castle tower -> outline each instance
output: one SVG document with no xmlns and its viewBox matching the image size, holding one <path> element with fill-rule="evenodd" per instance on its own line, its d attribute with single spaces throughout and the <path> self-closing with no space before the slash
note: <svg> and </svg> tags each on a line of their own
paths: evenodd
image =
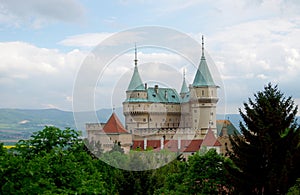
<svg viewBox="0 0 300 195">
<path fill-rule="evenodd" d="M 204 39 L 202 35 L 202 54 L 201 58 L 193 83 L 190 87 L 190 102 L 191 124 L 191 128 L 194 129 L 200 133 L 200 137 L 206 135 L 209 125 L 216 136 L 217 132 L 216 125 L 216 105 L 218 101 L 217 90 L 218 86 L 216 86 L 210 72 L 205 58 L 204 51 Z"/>
<path fill-rule="evenodd" d="M 185 72 L 183 72 L 183 80 L 180 93 L 181 99 L 181 112 L 180 127 L 185 128 L 189 128 L 190 126 L 191 121 L 190 112 L 190 106 L 189 102 L 190 98 L 189 99 L 190 93 L 186 83 L 185 76 Z"/>
<path fill-rule="evenodd" d="M 185 72 L 183 72 L 183 82 L 181 88 L 180 95 L 182 99 L 184 98 L 186 94 L 188 94 L 189 91 L 185 80 Z"/>
<path fill-rule="evenodd" d="M 175 89 L 172 88 L 160 87 L 158 85 L 152 86 L 143 85 L 141 78 L 138 71 L 137 62 L 137 53 L 135 48 L 135 65 L 133 74 L 126 92 L 126 99 L 123 103 L 123 111 L 125 118 L 125 128 L 130 131 L 136 135 L 145 131 L 149 131 L 161 129 L 169 129 L 176 128 L 180 125 L 181 98 Z"/>
<path fill-rule="evenodd" d="M 145 112 L 145 108 L 144 105 L 140 105 L 147 101 L 147 86 L 143 84 L 143 83 L 140 76 L 137 65 L 138 60 L 137 59 L 137 50 L 135 45 L 135 47 L 135 48 L 134 71 L 128 87 L 126 93 L 126 100 L 123 104 L 123 111 L 125 118 L 125 128 L 128 130 L 132 130 L 136 128 L 144 127 L 144 128 L 148 126 L 146 120 L 145 122 L 145 117 L 147 120 L 148 116 L 149 115 Z"/>
</svg>

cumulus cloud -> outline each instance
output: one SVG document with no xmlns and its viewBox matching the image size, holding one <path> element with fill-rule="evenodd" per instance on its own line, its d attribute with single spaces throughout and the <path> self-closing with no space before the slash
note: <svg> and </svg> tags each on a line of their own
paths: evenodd
<svg viewBox="0 0 300 195">
<path fill-rule="evenodd" d="M 49 106 L 64 109 L 71 109 L 70 98 L 67 98 L 72 95 L 72 91 L 73 81 L 76 75 L 77 70 L 79 67 L 86 54 L 78 50 L 73 50 L 67 53 L 63 53 L 55 49 L 40 48 L 28 43 L 22 42 L 2 42 L 0 45 L 0 57 L 1 61 L 0 68 L 0 87 L 2 91 L 0 99 L 0 107 L 26 107 L 30 108 L 49 107 Z"/>
<path fill-rule="evenodd" d="M 259 90 L 262 90 L 263 86 L 269 82 L 279 84 L 279 88 L 284 89 L 296 89 L 300 76 L 300 41 L 298 37 L 300 32 L 299 25 L 300 17 L 288 18 L 274 17 L 274 18 L 251 21 L 229 26 L 217 32 L 207 36 L 207 46 L 221 73 L 225 83 L 228 100 L 233 102 L 240 102 L 240 107 L 242 107 L 242 102 L 247 100 L 254 93 Z M 300 91 L 288 90 L 294 98 L 300 98 Z M 199 40 L 200 35 L 194 35 Z"/>
<path fill-rule="evenodd" d="M 17 27 L 26 26 L 28 25 L 34 28 L 39 28 L 50 22 L 54 22 L 58 21 L 75 23 L 73 22 L 81 22 L 83 19 L 85 11 L 84 7 L 76 0 L 63 0 L 65 1 L 57 0 L 42 0 L 44 1 L 36 0 L 28 0 L 24 1 L 14 0 L 4 0 L 0 2 L 0 23 L 10 26 Z"/>
<path fill-rule="evenodd" d="M 35 108 L 57 108 L 65 110 L 71 110 L 73 98 L 72 93 L 74 81 L 82 64 L 88 53 L 75 49 L 69 52 L 64 53 L 56 49 L 41 48 L 25 42 L 0 42 L 0 57 L 1 61 L 0 68 L 0 86 L 2 94 L 0 98 L 0 107 Z M 194 76 L 195 68 L 181 56 L 175 53 L 144 48 L 138 51 L 138 63 L 141 76 L 144 82 L 148 82 L 149 86 L 153 86 L 155 82 L 168 87 L 179 89 L 181 85 L 182 72 L 182 68 L 186 66 L 187 74 L 187 81 L 191 81 Z M 130 50 L 111 61 L 99 76 L 98 85 L 93 86 L 95 91 L 96 100 L 95 104 L 97 108 L 109 107 L 111 104 L 120 107 L 125 97 L 125 92 L 127 88 L 133 72 L 134 62 L 134 51 Z"/>
</svg>

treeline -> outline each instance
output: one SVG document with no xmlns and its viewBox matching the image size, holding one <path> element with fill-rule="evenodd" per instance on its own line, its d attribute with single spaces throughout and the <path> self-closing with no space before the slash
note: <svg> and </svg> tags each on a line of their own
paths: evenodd
<svg viewBox="0 0 300 195">
<path fill-rule="evenodd" d="M 217 194 L 222 192 L 226 193 L 232 191 L 232 183 L 227 179 L 225 168 L 226 158 L 218 154 L 213 150 L 203 153 L 198 153 L 192 156 L 186 161 L 180 156 L 166 165 L 158 169 L 143 171 L 129 171 L 116 168 L 95 157 L 86 146 L 82 140 L 78 139 L 78 133 L 70 129 L 61 130 L 55 127 L 45 127 L 42 131 L 36 132 L 29 140 L 23 141 L 19 141 L 15 148 L 7 150 L 1 145 L 0 157 L 1 161 L 0 177 L 1 183 L 1 194 L 112 194 Z M 128 168 L 142 165 L 139 155 L 129 154 L 123 154 L 122 149 L 116 144 L 112 151 L 109 152 L 105 155 L 110 157 L 112 163 L 128 163 Z"/>
<path fill-rule="evenodd" d="M 172 153 L 164 153 L 163 158 L 142 158 L 138 153 L 133 151 L 125 155 L 120 147 L 116 144 L 112 150 L 104 154 L 100 149 L 95 153 L 90 153 L 89 144 L 84 144 L 84 140 L 79 139 L 78 133 L 70 129 L 61 130 L 55 127 L 46 127 L 42 130 L 33 134 L 29 140 L 20 140 L 13 149 L 6 150 L 1 143 L 0 152 L 0 194 L 288 194 L 300 194 L 300 129 L 295 120 L 298 108 L 290 97 L 286 98 L 276 87 L 269 84 L 260 92 L 254 95 L 254 100 L 249 99 L 249 103 L 244 103 L 244 111 L 239 110 L 244 122 L 240 124 L 243 136 L 234 135 L 230 138 L 232 147 L 225 156 L 217 154 L 215 150 L 201 151 L 185 160 L 179 155 L 176 159 Z M 167 157 L 164 162 L 168 162 L 169 158 L 175 158 L 174 160 L 159 168 L 145 171 L 128 171 L 116 168 L 122 166 L 129 170 L 145 170 L 145 166 L 162 161 Z"/>
</svg>

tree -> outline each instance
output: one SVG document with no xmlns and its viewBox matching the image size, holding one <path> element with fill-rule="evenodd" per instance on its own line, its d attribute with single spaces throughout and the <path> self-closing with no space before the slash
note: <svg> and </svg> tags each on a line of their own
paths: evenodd
<svg viewBox="0 0 300 195">
<path fill-rule="evenodd" d="M 170 171 L 165 179 L 164 186 L 154 192 L 157 194 L 226 194 L 230 192 L 232 188 L 231 183 L 228 179 L 226 170 L 225 169 L 225 163 L 228 163 L 226 159 L 222 156 L 217 153 L 215 149 L 211 149 L 204 153 L 198 152 L 192 156 L 190 156 L 187 162 L 177 161 L 175 171 Z"/>
<path fill-rule="evenodd" d="M 62 130 L 56 127 L 52 126 L 45 126 L 45 128 L 44 129 L 40 131 L 34 132 L 30 139 L 26 140 L 20 140 L 16 145 L 16 151 L 21 154 L 25 157 L 29 158 L 38 154 L 42 155 L 48 153 L 53 150 L 59 149 L 68 150 L 72 150 L 76 149 L 79 145 L 81 146 L 82 141 L 77 137 L 79 137 L 79 133 L 73 129 L 67 128 L 64 130 Z"/>
<path fill-rule="evenodd" d="M 112 186 L 107 186 L 105 180 L 102 179 L 102 170 L 97 168 L 98 160 L 92 158 L 85 150 L 84 145 L 78 137 L 76 131 L 69 129 L 63 130 L 53 127 L 46 127 L 41 131 L 37 132 L 28 140 L 18 142 L 15 152 L 5 152 L 2 148 L 0 151 L 0 173 L 1 179 L 0 190 L 0 194 L 38 194 L 42 193 L 47 194 L 113 194 L 116 192 L 110 189 L 116 189 Z"/>
<path fill-rule="evenodd" d="M 227 174 L 224 166 L 225 162 L 225 158 L 217 153 L 215 149 L 210 149 L 209 151 L 203 154 L 199 153 L 199 152 L 189 158 L 188 163 L 188 169 L 187 174 L 184 180 L 188 188 L 188 194 L 218 194 L 227 193 L 231 190 L 231 186 L 227 178 Z"/>
<path fill-rule="evenodd" d="M 246 194 L 252 193 L 255 194 L 285 194 L 289 188 L 294 184 L 299 175 L 299 167 L 300 135 L 300 129 L 295 120 L 298 108 L 294 103 L 291 97 L 286 98 L 278 89 L 277 85 L 268 84 L 263 90 L 254 95 L 254 101 L 249 98 L 249 103 L 244 103 L 244 112 L 240 109 L 239 111 L 244 123 L 240 122 L 240 127 L 243 137 L 236 134 L 230 137 L 232 147 L 232 151 L 228 151 L 229 156 L 233 161 L 235 168 L 228 167 L 228 170 L 231 174 L 233 181 L 235 181 L 235 188 L 239 193 Z"/>
</svg>

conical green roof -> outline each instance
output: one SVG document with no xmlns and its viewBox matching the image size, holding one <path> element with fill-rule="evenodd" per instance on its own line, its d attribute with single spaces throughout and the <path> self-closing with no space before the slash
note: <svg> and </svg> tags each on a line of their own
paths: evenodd
<svg viewBox="0 0 300 195">
<path fill-rule="evenodd" d="M 204 55 L 202 55 L 200 63 L 192 85 L 193 87 L 210 86 L 216 86 L 211 75 L 207 64 Z"/>
<path fill-rule="evenodd" d="M 137 66 L 135 66 L 133 75 L 132 77 L 129 85 L 127 91 L 136 91 L 145 90 L 143 83 L 139 74 Z"/>
<path fill-rule="evenodd" d="M 185 94 L 189 92 L 185 79 L 184 77 L 181 89 L 180 94 Z"/>
</svg>

